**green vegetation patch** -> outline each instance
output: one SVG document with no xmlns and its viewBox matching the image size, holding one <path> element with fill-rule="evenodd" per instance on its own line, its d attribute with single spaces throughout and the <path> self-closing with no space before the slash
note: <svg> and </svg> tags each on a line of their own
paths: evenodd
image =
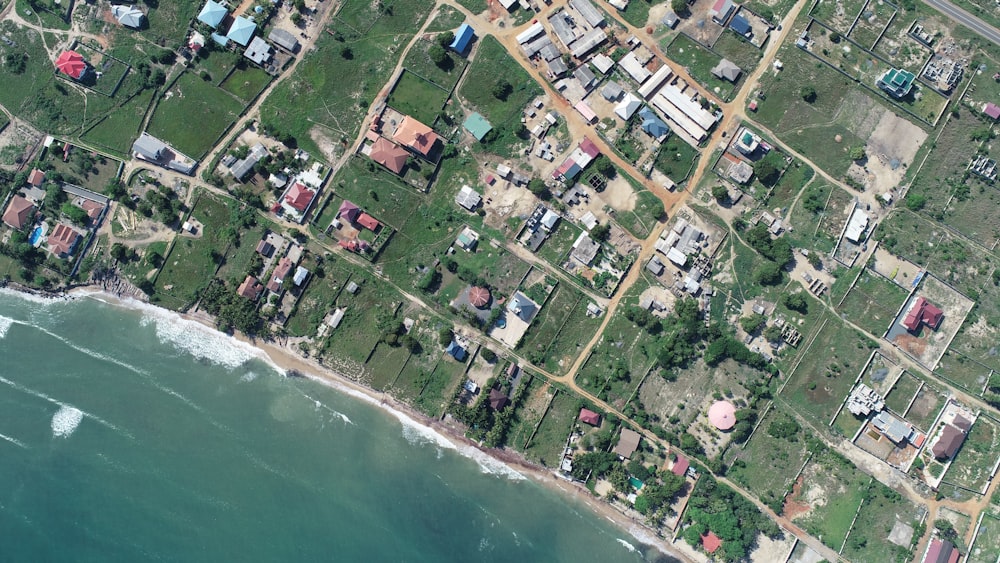
<svg viewBox="0 0 1000 563">
<path fill-rule="evenodd" d="M 792 519 L 810 534 L 820 539 L 825 545 L 839 551 L 857 511 L 867 493 L 868 488 L 873 479 L 861 472 L 846 457 L 826 448 L 822 448 L 814 454 L 803 475 L 803 482 L 800 493 L 792 498 L 795 503 L 804 502 L 803 495 L 810 494 L 816 499 L 806 505 L 811 508 L 808 512 Z"/>
<path fill-rule="evenodd" d="M 729 455 L 733 456 L 727 476 L 752 492 L 775 511 L 780 513 L 784 499 L 791 489 L 793 481 L 806 459 L 808 452 L 807 445 L 808 435 L 794 419 L 779 408 L 770 408 L 768 413 L 760 422 L 749 442 L 745 446 L 731 448 Z"/>
<path fill-rule="evenodd" d="M 632 209 L 616 211 L 614 215 L 615 222 L 627 230 L 634 236 L 641 240 L 647 238 L 655 227 L 659 224 L 659 220 L 664 214 L 664 207 L 662 201 L 653 193 L 629 180 L 635 192 L 635 202 Z"/>
<path fill-rule="evenodd" d="M 243 108 L 243 104 L 228 93 L 190 72 L 186 72 L 180 76 L 163 95 L 158 104 L 148 125 L 148 133 L 163 140 L 181 152 L 195 159 L 203 157 L 229 127 L 235 122 Z"/>
<path fill-rule="evenodd" d="M 991 470 L 997 461 L 998 449 L 1000 445 L 1000 425 L 985 415 L 980 415 L 977 419 L 970 431 L 958 454 L 950 466 L 944 478 L 947 482 L 977 491 L 982 491 L 989 480 Z"/>
<path fill-rule="evenodd" d="M 81 137 L 83 141 L 101 148 L 113 151 L 118 154 L 123 155 L 130 153 L 132 143 L 138 137 L 144 116 L 149 109 L 156 91 L 152 90 L 146 90 L 135 96 L 114 111 L 108 114 L 85 132 Z"/>
<path fill-rule="evenodd" d="M 838 309 L 847 319 L 874 335 L 881 336 L 889 327 L 900 308 L 906 300 L 909 293 L 893 282 L 869 270 L 865 270 Z"/>
<path fill-rule="evenodd" d="M 444 59 L 440 64 L 436 63 L 431 59 L 430 52 L 433 46 L 437 44 L 437 37 L 418 40 L 406 55 L 403 63 L 408 75 L 412 73 L 431 82 L 444 89 L 450 91 L 455 85 L 468 63 L 465 58 L 446 48 L 444 50 Z M 430 125 L 433 120 L 426 122 Z"/>
<path fill-rule="evenodd" d="M 843 555 L 852 561 L 881 561 L 903 563 L 910 561 L 913 557 L 912 548 L 921 538 L 915 533 L 910 546 L 902 547 L 889 541 L 889 535 L 897 521 L 910 526 L 916 530 L 920 528 L 919 522 L 920 508 L 897 492 L 877 481 L 873 481 L 864 489 L 864 500 L 844 547 Z"/>
<path fill-rule="evenodd" d="M 449 96 L 449 92 L 409 71 L 404 71 L 397 82 L 388 99 L 388 105 L 404 114 L 412 117 L 425 124 L 433 124 Z"/>
<path fill-rule="evenodd" d="M 222 83 L 220 87 L 224 90 L 232 94 L 247 104 L 254 100 L 267 86 L 270 82 L 272 77 L 265 71 L 257 67 L 241 63 Z"/>
<path fill-rule="evenodd" d="M 920 385 L 920 380 L 908 372 L 904 372 L 899 378 L 889 392 L 885 397 L 886 406 L 891 410 L 897 413 L 902 414 L 906 413 L 908 407 Z"/>
<path fill-rule="evenodd" d="M 532 363 L 543 364 L 546 370 L 556 373 L 562 373 L 568 370 L 575 359 L 577 350 L 575 346 L 570 349 L 559 349 L 552 346 L 563 331 L 576 334 L 566 340 L 576 344 L 593 333 L 599 325 L 600 320 L 585 316 L 586 305 L 589 301 L 584 294 L 566 283 L 559 284 L 529 328 L 518 348 Z M 583 311 L 583 315 L 578 314 Z"/>
<path fill-rule="evenodd" d="M 745 39 L 740 36 L 730 29 L 726 29 L 712 47 L 712 50 L 735 64 L 742 70 L 744 74 L 752 72 L 758 64 L 762 56 L 762 51 Z"/>
<path fill-rule="evenodd" d="M 465 20 L 465 15 L 457 9 L 445 4 L 441 4 L 438 9 L 437 14 L 425 30 L 428 33 L 432 33 L 456 30 Z"/>
<path fill-rule="evenodd" d="M 995 563 L 1000 556 L 1000 519 L 987 513 L 982 516 L 979 526 L 978 534 L 974 543 L 969 552 L 968 563 Z"/>
<path fill-rule="evenodd" d="M 721 61 L 722 57 L 712 52 L 695 42 L 686 35 L 678 34 L 670 45 L 669 50 L 674 60 L 686 68 L 692 77 L 707 89 L 713 92 L 723 100 L 728 101 L 735 91 L 735 84 L 715 77 L 710 71 Z"/>
<path fill-rule="evenodd" d="M 333 308 L 339 295 L 347 284 L 358 273 L 355 267 L 344 259 L 332 258 L 326 258 L 320 270 L 308 263 L 303 266 L 313 271 L 313 275 L 286 324 L 286 331 L 293 336 L 311 336 L 315 334 L 320 324 Z"/>
<path fill-rule="evenodd" d="M 528 459 L 538 462 L 548 467 L 558 467 L 561 453 L 566 444 L 571 429 L 581 406 L 579 399 L 569 393 L 557 391 L 549 406 L 536 431 L 525 449 L 525 454 Z"/>
</svg>

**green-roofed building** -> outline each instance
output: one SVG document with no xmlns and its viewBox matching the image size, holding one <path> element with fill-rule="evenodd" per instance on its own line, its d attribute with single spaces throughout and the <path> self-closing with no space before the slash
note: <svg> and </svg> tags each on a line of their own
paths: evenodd
<svg viewBox="0 0 1000 563">
<path fill-rule="evenodd" d="M 914 74 L 908 71 L 901 69 L 888 69 L 877 82 L 878 87 L 897 99 L 904 98 L 909 95 L 912 89 L 915 78 Z"/>
<path fill-rule="evenodd" d="M 464 122 L 463 127 L 468 131 L 480 142 L 492 129 L 491 125 L 480 113 L 472 113 Z"/>
</svg>

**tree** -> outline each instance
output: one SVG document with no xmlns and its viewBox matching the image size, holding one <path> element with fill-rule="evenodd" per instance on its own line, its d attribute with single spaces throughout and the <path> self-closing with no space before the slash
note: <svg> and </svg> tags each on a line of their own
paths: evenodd
<svg viewBox="0 0 1000 563">
<path fill-rule="evenodd" d="M 790 293 L 784 294 L 782 301 L 785 306 L 789 309 L 799 312 L 806 315 L 808 311 L 808 303 L 802 292 Z"/>
<path fill-rule="evenodd" d="M 300 26 L 303 20 L 303 16 L 298 12 L 293 12 L 290 17 L 291 22 L 296 26 Z"/>
<path fill-rule="evenodd" d="M 779 177 L 782 160 L 777 151 L 772 150 L 764 157 L 754 163 L 753 166 L 754 171 L 760 181 L 764 184 L 769 186 L 774 184 Z"/>
<path fill-rule="evenodd" d="M 671 7 L 672 11 L 676 14 L 681 14 L 687 12 L 688 8 L 686 0 L 671 0 Z"/>
<path fill-rule="evenodd" d="M 711 192 L 712 196 L 720 203 L 727 201 L 729 198 L 729 194 L 728 190 L 725 186 L 721 185 L 717 185 L 712 187 Z"/>
<path fill-rule="evenodd" d="M 434 64 L 439 67 L 444 67 L 449 58 L 447 53 L 444 48 L 439 44 L 434 44 L 429 47 L 428 53 L 429 57 Z"/>
<path fill-rule="evenodd" d="M 489 349 L 484 347 L 481 351 L 480 355 L 481 355 L 483 359 L 490 363 L 496 362 L 497 358 L 496 353 Z"/>
<path fill-rule="evenodd" d="M 530 191 L 541 199 L 546 200 L 550 198 L 551 194 L 544 181 L 538 178 L 534 178 L 528 182 L 528 190 Z"/>
<path fill-rule="evenodd" d="M 22 52 L 8 52 L 4 58 L 4 66 L 13 74 L 21 74 L 26 70 L 27 56 Z"/>
<path fill-rule="evenodd" d="M 69 202 L 65 202 L 61 207 L 60 210 L 62 214 L 75 224 L 83 226 L 87 223 L 88 217 L 87 213 L 81 208 L 76 206 Z"/>
<path fill-rule="evenodd" d="M 448 47 L 455 39 L 454 33 L 451 31 L 446 31 L 437 35 L 437 44 L 443 47 Z"/>
<path fill-rule="evenodd" d="M 763 334 L 766 339 L 771 342 L 780 342 L 782 338 L 782 334 L 780 328 L 774 325 L 770 325 L 764 330 Z"/>
<path fill-rule="evenodd" d="M 513 92 L 513 88 L 509 82 L 504 78 L 499 78 L 494 84 L 491 90 L 491 94 L 497 99 L 502 101 L 506 101 L 509 95 Z"/>
<path fill-rule="evenodd" d="M 601 154 L 601 155 L 594 159 L 593 164 L 596 170 L 607 178 L 615 178 L 617 171 L 614 165 L 606 155 Z"/>
<path fill-rule="evenodd" d="M 864 146 L 857 146 L 851 148 L 850 153 L 850 158 L 855 161 L 862 160 L 865 156 L 865 151 Z"/>
<path fill-rule="evenodd" d="M 610 233 L 610 223 L 604 223 L 602 224 L 597 224 L 594 228 L 590 230 L 589 236 L 594 240 L 598 242 L 604 242 L 608 240 Z"/>
<path fill-rule="evenodd" d="M 350 47 L 345 45 L 340 49 L 339 53 L 342 58 L 346 60 L 350 60 L 353 59 L 353 52 Z"/>
<path fill-rule="evenodd" d="M 800 95 L 805 102 L 812 104 L 817 99 L 817 94 L 815 88 L 811 85 L 804 85 L 800 90 Z"/>
<path fill-rule="evenodd" d="M 120 262 L 127 262 L 129 258 L 129 249 L 124 245 L 120 243 L 114 243 L 111 248 L 110 251 L 111 256 L 116 260 Z"/>
<path fill-rule="evenodd" d="M 908 193 L 904 199 L 904 205 L 910 210 L 915 212 L 921 210 L 926 205 L 927 197 L 921 194 Z"/>
<path fill-rule="evenodd" d="M 742 329 L 749 334 L 756 332 L 766 321 L 766 317 L 761 314 L 755 313 L 749 316 L 741 318 L 739 322 Z"/>
<path fill-rule="evenodd" d="M 831 42 L 835 44 L 839 43 L 839 42 L 841 38 L 840 34 L 836 32 L 831 32 L 828 37 Z"/>
<path fill-rule="evenodd" d="M 780 266 L 774 262 L 765 262 L 756 268 L 753 274 L 753 278 L 756 283 L 763 285 L 775 285 L 781 282 L 782 278 L 782 272 Z"/>
<path fill-rule="evenodd" d="M 449 345 L 452 341 L 454 337 L 453 333 L 450 327 L 444 327 L 439 331 L 438 336 L 439 340 L 439 344 L 444 347 Z"/>
</svg>

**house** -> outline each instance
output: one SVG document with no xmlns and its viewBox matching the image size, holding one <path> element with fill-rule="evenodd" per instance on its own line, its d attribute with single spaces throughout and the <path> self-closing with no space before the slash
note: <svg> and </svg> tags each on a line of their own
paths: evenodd
<svg viewBox="0 0 1000 563">
<path fill-rule="evenodd" d="M 301 286 L 311 272 L 304 267 L 298 266 L 293 277 L 293 283 L 297 286 Z"/>
<path fill-rule="evenodd" d="M 596 28 L 602 26 L 605 21 L 603 13 L 598 9 L 594 5 L 590 0 L 569 0 L 569 6 L 578 12 L 590 26 Z"/>
<path fill-rule="evenodd" d="M 932 452 L 935 458 L 943 461 L 954 457 L 965 440 L 966 433 L 952 424 L 945 424 L 936 443 L 932 448 Z"/>
<path fill-rule="evenodd" d="M 579 220 L 582 225 L 589 231 L 598 225 L 597 217 L 591 211 L 587 211 Z"/>
<path fill-rule="evenodd" d="M 713 20 L 720 25 L 725 25 L 727 20 L 735 9 L 735 5 L 732 0 L 717 0 L 709 11 L 709 14 Z"/>
<path fill-rule="evenodd" d="M 137 156 L 146 160 L 157 161 L 163 157 L 163 152 L 168 149 L 167 145 L 158 139 L 149 135 L 144 132 L 139 137 L 133 144 L 132 150 Z"/>
<path fill-rule="evenodd" d="M 468 252 L 473 252 L 478 242 L 479 236 L 476 232 L 466 227 L 458 236 L 456 239 L 456 245 Z"/>
<path fill-rule="evenodd" d="M 452 356 L 455 360 L 460 361 L 464 361 L 467 355 L 467 351 L 455 340 L 453 339 L 450 343 L 446 349 L 446 353 Z"/>
<path fill-rule="evenodd" d="M 607 74 L 615 64 L 613 59 L 603 54 L 597 54 L 591 60 L 596 69 L 603 74 Z"/>
<path fill-rule="evenodd" d="M 352 252 L 361 253 L 370 249 L 370 246 L 368 242 L 362 239 L 353 238 L 355 239 L 341 239 L 338 241 L 338 245 L 343 248 Z"/>
<path fill-rule="evenodd" d="M 380 227 L 380 223 L 370 215 L 366 213 L 362 213 L 358 216 L 357 221 L 358 225 L 373 232 L 377 231 Z"/>
<path fill-rule="evenodd" d="M 491 408 L 495 411 L 500 411 L 510 403 L 510 401 L 506 394 L 499 389 L 492 388 L 488 396 L 488 401 Z"/>
<path fill-rule="evenodd" d="M 572 246 L 571 257 L 585 266 L 590 266 L 595 259 L 600 249 L 600 244 L 589 237 L 586 232 L 582 232 Z"/>
<path fill-rule="evenodd" d="M 601 95 L 608 101 L 612 102 L 617 101 L 623 92 L 623 88 L 615 81 L 608 81 L 606 85 L 601 90 Z"/>
<path fill-rule="evenodd" d="M 622 100 L 614 109 L 615 114 L 624 121 L 628 121 L 632 116 L 642 105 L 642 101 L 630 92 L 624 95 L 626 96 Z"/>
<path fill-rule="evenodd" d="M 584 64 L 578 67 L 574 72 L 574 76 L 584 90 L 589 91 L 591 87 L 596 81 L 596 76 L 588 66 Z"/>
<path fill-rule="evenodd" d="M 595 427 L 600 426 L 600 415 L 586 408 L 581 408 L 578 418 L 580 421 Z"/>
<path fill-rule="evenodd" d="M 937 330 L 943 318 L 943 312 L 924 297 L 920 296 L 913 304 L 901 323 L 908 331 L 916 333 L 923 323 L 933 330 Z"/>
<path fill-rule="evenodd" d="M 361 212 L 358 206 L 347 200 L 344 200 L 339 207 L 336 217 L 338 219 L 342 218 L 351 223 L 354 223 Z"/>
<path fill-rule="evenodd" d="M 230 168 L 230 172 L 236 180 L 241 181 L 256 165 L 262 158 L 268 154 L 267 148 L 262 143 L 256 143 L 250 150 L 247 156 L 243 159 L 239 160 Z"/>
<path fill-rule="evenodd" d="M 873 419 L 872 424 L 884 435 L 897 444 L 903 445 L 907 442 L 912 442 L 915 438 L 915 432 L 912 426 L 893 416 L 887 411 L 883 410 Z"/>
<path fill-rule="evenodd" d="M 287 214 L 297 217 L 302 218 L 305 214 L 315 197 L 317 192 L 309 188 L 304 184 L 300 182 L 295 182 L 287 191 L 281 202 L 281 206 Z"/>
<path fill-rule="evenodd" d="M 238 287 L 237 292 L 238 295 L 252 301 L 256 301 L 264 290 L 264 286 L 252 275 L 247 275 L 243 283 Z"/>
<path fill-rule="evenodd" d="M 466 23 L 463 23 L 454 34 L 454 39 L 449 46 L 449 48 L 460 54 L 464 54 L 467 51 L 470 44 L 474 37 L 474 29 Z"/>
<path fill-rule="evenodd" d="M 668 27 L 668 29 L 674 29 L 679 22 L 678 16 L 672 11 L 668 11 L 664 16 L 661 21 L 662 24 Z"/>
<path fill-rule="evenodd" d="M 71 255 L 76 245 L 81 237 L 81 234 L 65 223 L 58 223 L 48 237 L 47 242 L 52 253 L 61 258 Z"/>
<path fill-rule="evenodd" d="M 658 257 L 653 256 L 647 264 L 646 269 L 654 275 L 658 276 L 662 275 L 665 267 Z"/>
<path fill-rule="evenodd" d="M 226 16 L 228 12 L 225 6 L 213 0 L 207 0 L 205 5 L 197 17 L 199 21 L 214 29 L 221 23 Z"/>
<path fill-rule="evenodd" d="M 720 79 L 727 80 L 734 83 L 738 80 L 742 70 L 732 62 L 727 59 L 722 58 L 716 66 L 709 71 L 716 77 Z"/>
<path fill-rule="evenodd" d="M 72 50 L 68 50 L 61 53 L 55 62 L 57 70 L 75 80 L 81 80 L 85 75 L 89 65 L 80 54 Z"/>
<path fill-rule="evenodd" d="M 239 16 L 234 19 L 229 30 L 226 35 L 227 38 L 242 46 L 247 46 L 256 31 L 256 24 L 250 19 L 243 16 Z"/>
<path fill-rule="evenodd" d="M 929 543 L 927 550 L 923 559 L 923 563 L 957 563 L 961 555 L 950 541 L 934 538 Z"/>
<path fill-rule="evenodd" d="M 670 129 L 667 125 L 655 112 L 645 107 L 639 112 L 639 116 L 642 120 L 641 127 L 643 131 L 655 139 L 661 139 L 670 133 Z"/>
<path fill-rule="evenodd" d="M 271 256 L 274 252 L 275 248 L 271 243 L 266 240 L 262 239 L 258 243 L 255 249 L 257 253 L 266 258 Z"/>
<path fill-rule="evenodd" d="M 474 112 L 464 121 L 463 126 L 467 131 L 475 137 L 477 141 L 482 141 L 485 136 L 492 130 L 492 126 L 486 119 L 486 118 L 477 112 Z"/>
<path fill-rule="evenodd" d="M 558 214 L 550 209 L 547 208 L 540 221 L 541 228 L 547 232 L 551 232 L 555 227 L 558 222 L 559 218 Z"/>
<path fill-rule="evenodd" d="M 619 60 L 619 66 L 640 85 L 653 74 L 639 61 L 634 52 L 630 52 Z"/>
<path fill-rule="evenodd" d="M 585 100 L 580 100 L 574 107 L 584 118 L 587 123 L 594 123 L 597 119 L 597 115 Z"/>
<path fill-rule="evenodd" d="M 145 21 L 145 14 L 140 10 L 134 6 L 116 5 L 112 5 L 112 14 L 121 25 L 137 29 L 141 28 Z"/>
<path fill-rule="evenodd" d="M 521 292 L 517 291 L 512 297 L 507 306 L 507 310 L 514 314 L 522 320 L 529 323 L 533 319 L 539 308 L 537 304 Z"/>
<path fill-rule="evenodd" d="M 405 149 L 383 137 L 379 136 L 372 145 L 368 155 L 372 160 L 388 169 L 398 175 L 402 175 L 409 157 L 409 153 Z"/>
<path fill-rule="evenodd" d="M 687 458 L 677 453 L 677 458 L 673 463 L 671 467 L 671 471 L 674 475 L 683 476 L 687 471 L 690 466 L 690 464 Z"/>
<path fill-rule="evenodd" d="M 752 35 L 752 28 L 748 20 L 742 14 L 738 14 L 733 17 L 729 27 L 738 34 L 745 37 Z"/>
<path fill-rule="evenodd" d="M 272 43 L 285 50 L 295 54 L 299 48 L 300 44 L 293 34 L 282 29 L 273 29 L 268 36 L 268 40 Z"/>
<path fill-rule="evenodd" d="M 710 531 L 700 537 L 702 545 L 707 553 L 711 554 L 718 550 L 722 545 L 722 540 L 712 532 Z"/>
<path fill-rule="evenodd" d="M 910 94 L 912 89 L 915 78 L 914 74 L 908 71 L 901 69 L 889 68 L 877 81 L 877 86 L 894 98 L 899 99 L 904 98 Z"/>
<path fill-rule="evenodd" d="M 2 217 L 3 222 L 12 228 L 20 230 L 29 225 L 34 215 L 35 205 L 27 199 L 19 195 L 14 195 Z"/>
<path fill-rule="evenodd" d="M 105 207 L 100 203 L 96 201 L 88 199 L 83 199 L 79 206 L 87 213 L 88 218 L 93 221 L 99 218 Z"/>
<path fill-rule="evenodd" d="M 393 140 L 400 144 L 409 148 L 420 155 L 426 157 L 431 153 L 434 147 L 440 138 L 431 128 L 416 120 L 409 116 L 405 116 L 400 123 L 393 136 Z"/>
<path fill-rule="evenodd" d="M 845 230 L 845 238 L 851 242 L 858 244 L 862 239 L 864 233 L 868 227 L 869 217 L 866 212 L 859 208 L 855 208 L 850 218 L 847 226 Z"/>
<path fill-rule="evenodd" d="M 282 257 L 273 272 L 266 286 L 269 291 L 277 293 L 282 290 L 284 280 L 290 272 L 294 264 L 288 257 Z"/>
<path fill-rule="evenodd" d="M 983 112 L 991 118 L 995 120 L 1000 119 L 1000 107 L 990 101 L 989 103 L 985 104 Z"/>
<path fill-rule="evenodd" d="M 467 185 L 463 185 L 455 198 L 456 203 L 469 211 L 473 211 L 477 208 L 481 201 L 481 197 L 480 194 Z"/>
<path fill-rule="evenodd" d="M 623 428 L 621 432 L 620 438 L 617 444 L 613 450 L 616 454 L 627 460 L 632 456 L 639 446 L 641 439 L 641 435 L 634 431 L 628 428 Z"/>
<path fill-rule="evenodd" d="M 29 185 L 36 188 L 40 187 L 44 182 L 45 176 L 45 172 L 34 168 L 29 175 L 27 181 Z"/>
<path fill-rule="evenodd" d="M 259 37 L 254 37 L 242 55 L 258 65 L 263 66 L 272 59 L 273 50 L 269 44 Z"/>
</svg>

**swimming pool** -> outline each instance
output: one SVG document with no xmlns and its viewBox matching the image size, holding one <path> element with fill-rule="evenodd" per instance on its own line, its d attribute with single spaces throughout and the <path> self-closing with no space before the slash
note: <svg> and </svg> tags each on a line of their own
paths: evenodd
<svg viewBox="0 0 1000 563">
<path fill-rule="evenodd" d="M 31 245 L 37 247 L 41 239 L 45 233 L 45 228 L 41 225 L 35 227 L 29 237 L 29 241 Z"/>
</svg>

